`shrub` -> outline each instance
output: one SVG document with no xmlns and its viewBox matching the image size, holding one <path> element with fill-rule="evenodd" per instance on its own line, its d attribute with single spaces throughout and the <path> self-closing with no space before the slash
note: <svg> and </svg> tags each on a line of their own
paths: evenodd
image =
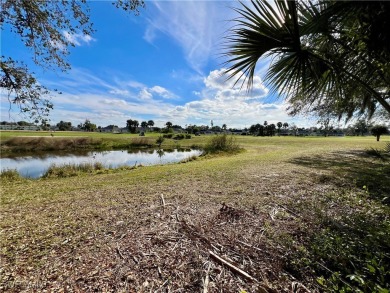
<svg viewBox="0 0 390 293">
<path fill-rule="evenodd" d="M 164 137 L 160 135 L 157 139 L 156 142 L 156 144 L 159 146 L 157 147 L 161 147 L 161 144 L 164 142 L 165 138 Z"/>
<path fill-rule="evenodd" d="M 179 140 L 184 139 L 185 138 L 184 134 L 178 134 L 172 139 Z"/>
<path fill-rule="evenodd" d="M 174 136 L 173 135 L 172 133 L 167 133 L 169 134 L 165 134 L 164 133 L 163 138 L 167 138 L 170 139 Z"/>
<path fill-rule="evenodd" d="M 229 137 L 225 134 L 222 135 L 218 135 L 211 138 L 208 142 L 205 147 L 205 153 L 230 152 L 229 153 L 240 151 L 239 150 L 240 148 L 236 140 L 233 136 L 229 136 Z"/>
<path fill-rule="evenodd" d="M 186 134 L 185 137 L 187 139 L 191 139 L 192 138 L 191 134 Z"/>
</svg>

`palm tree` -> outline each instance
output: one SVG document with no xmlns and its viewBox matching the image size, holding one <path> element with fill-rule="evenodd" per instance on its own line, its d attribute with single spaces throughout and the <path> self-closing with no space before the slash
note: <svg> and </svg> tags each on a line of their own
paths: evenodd
<svg viewBox="0 0 390 293">
<path fill-rule="evenodd" d="M 390 11 L 390 2 L 382 1 L 330 1 L 326 0 L 290 1 L 275 1 L 276 9 L 266 0 L 252 0 L 252 7 L 242 2 L 242 8 L 235 9 L 241 16 L 227 38 L 227 46 L 225 54 L 228 58 L 229 67 L 226 72 L 230 78 L 244 76 L 243 86 L 246 81 L 248 89 L 252 88 L 256 65 L 259 59 L 265 57 L 272 57 L 272 62 L 265 79 L 270 85 L 272 91 L 285 95 L 290 105 L 289 110 L 291 115 L 303 112 L 316 112 L 318 107 L 324 107 L 339 118 L 343 115 L 350 118 L 358 111 L 372 115 L 379 104 L 390 114 L 390 45 L 390 33 L 388 29 L 388 18 Z"/>
<path fill-rule="evenodd" d="M 227 128 L 227 126 L 228 125 L 224 124 L 223 123 L 222 128 L 225 132 Z"/>
<path fill-rule="evenodd" d="M 286 131 L 289 126 L 289 125 L 286 121 L 284 124 L 283 122 L 283 128 L 285 129 L 285 133 Z"/>
<path fill-rule="evenodd" d="M 278 131 L 279 137 L 280 135 L 280 131 L 283 125 L 283 123 L 281 122 L 277 122 Z"/>
<path fill-rule="evenodd" d="M 143 129 L 144 130 L 147 128 L 148 124 L 146 121 L 142 121 L 141 124 L 141 126 Z"/>
<path fill-rule="evenodd" d="M 150 127 L 153 127 L 155 123 L 154 122 L 153 120 L 149 120 L 147 123 L 150 129 L 152 128 Z"/>
</svg>

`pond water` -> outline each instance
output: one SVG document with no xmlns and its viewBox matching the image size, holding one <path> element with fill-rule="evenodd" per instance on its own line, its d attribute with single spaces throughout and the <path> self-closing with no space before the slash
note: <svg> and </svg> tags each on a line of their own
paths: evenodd
<svg viewBox="0 0 390 293">
<path fill-rule="evenodd" d="M 0 158 L 0 172 L 7 170 L 16 170 L 22 176 L 28 178 L 38 178 L 45 174 L 49 167 L 53 165 L 59 166 L 71 164 L 72 165 L 102 163 L 107 168 L 115 168 L 123 166 L 130 166 L 141 165 L 145 166 L 150 165 L 165 164 L 179 162 L 193 156 L 198 156 L 203 152 L 199 150 L 129 150 L 123 151 L 119 150 L 111 151 L 98 151 L 79 153 L 49 153 L 8 157 L 10 158 Z"/>
</svg>

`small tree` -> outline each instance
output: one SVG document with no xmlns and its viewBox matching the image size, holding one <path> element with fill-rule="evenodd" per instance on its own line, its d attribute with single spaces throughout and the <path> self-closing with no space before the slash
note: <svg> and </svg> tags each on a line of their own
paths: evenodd
<svg viewBox="0 0 390 293">
<path fill-rule="evenodd" d="M 158 146 L 158 148 L 160 148 L 165 139 L 164 138 L 164 137 L 160 135 L 157 139 L 156 142 L 156 143 Z"/>
<path fill-rule="evenodd" d="M 380 140 L 380 136 L 384 134 L 388 134 L 389 132 L 388 128 L 386 126 L 382 125 L 376 125 L 371 128 L 371 134 L 375 136 L 376 136 L 378 142 Z"/>
<path fill-rule="evenodd" d="M 72 129 L 72 126 L 71 122 L 66 122 L 61 120 L 58 124 L 57 122 L 57 126 L 60 131 L 68 131 Z"/>
<path fill-rule="evenodd" d="M 82 125 L 82 129 L 86 130 L 84 131 L 92 132 L 96 130 L 97 128 L 96 124 L 91 123 L 90 120 L 86 119 L 84 124 Z"/>
</svg>

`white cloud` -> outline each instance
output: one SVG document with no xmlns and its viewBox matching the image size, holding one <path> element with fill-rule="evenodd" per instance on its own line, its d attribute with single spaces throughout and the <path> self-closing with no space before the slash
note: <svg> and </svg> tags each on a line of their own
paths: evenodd
<svg viewBox="0 0 390 293">
<path fill-rule="evenodd" d="M 127 90 L 113 89 L 114 90 L 110 90 L 109 93 L 116 95 L 127 96 L 131 93 Z"/>
<path fill-rule="evenodd" d="M 153 96 L 147 88 L 142 89 L 139 93 L 139 95 L 138 95 L 141 100 L 151 100 Z"/>
<path fill-rule="evenodd" d="M 240 80 L 237 84 L 235 79 L 228 79 L 224 73 L 225 69 L 221 69 L 212 71 L 210 73 L 204 80 L 206 87 L 209 91 L 215 92 L 215 98 L 221 101 L 232 100 L 243 100 L 259 99 L 264 97 L 269 93 L 268 89 L 264 85 L 261 79 L 258 75 L 255 75 L 253 79 L 253 88 L 249 91 L 246 90 L 247 86 L 247 82 L 242 83 Z"/>
<path fill-rule="evenodd" d="M 166 89 L 160 86 L 155 86 L 149 89 L 153 93 L 155 93 L 160 96 L 166 99 L 178 99 L 178 96 Z"/>
<path fill-rule="evenodd" d="M 253 90 L 249 93 L 244 89 L 240 90 L 240 86 L 234 84 L 235 80 L 226 81 L 226 77 L 222 76 L 224 69 L 218 69 L 210 72 L 208 76 L 204 78 L 204 87 L 202 91 L 197 92 L 198 100 L 190 101 L 183 105 L 174 107 L 166 116 L 169 120 L 175 121 L 178 124 L 209 124 L 212 119 L 215 125 L 219 125 L 226 124 L 230 127 L 248 127 L 252 124 L 261 123 L 266 120 L 271 123 L 277 123 L 278 121 L 289 122 L 293 119 L 288 116 L 285 110 L 286 106 L 285 104 L 273 102 L 268 104 L 264 100 L 268 93 L 268 89 L 263 84 L 261 79 L 257 74 L 254 78 Z"/>
<path fill-rule="evenodd" d="M 74 126 L 87 119 L 100 126 L 112 124 L 124 126 L 128 118 L 136 119 L 140 121 L 153 119 L 157 126 L 163 126 L 168 121 L 178 125 L 195 124 L 209 124 L 212 119 L 216 125 L 226 124 L 230 127 L 248 127 L 252 124 L 261 123 L 266 120 L 270 123 L 275 123 L 279 121 L 307 125 L 299 120 L 290 118 L 285 111 L 286 104 L 266 101 L 271 100 L 267 95 L 267 88 L 263 85 L 259 76 L 255 76 L 254 90 L 250 93 L 241 90 L 231 82 L 224 83 L 221 75 L 223 69 L 211 71 L 208 76 L 204 78 L 204 84 L 192 96 L 196 99 L 181 103 L 182 99 L 168 89 L 160 85 L 156 85 L 148 87 L 138 81 L 122 79 L 112 75 L 101 78 L 87 71 L 79 69 L 73 69 L 70 75 L 65 75 L 60 78 L 58 83 L 51 82 L 51 88 L 58 88 L 64 94 L 54 96 L 52 101 L 55 107 L 51 114 L 51 120 L 55 123 L 61 120 L 71 121 Z M 1 109 L 1 114 L 7 115 L 7 98 L 2 94 Z"/>
<path fill-rule="evenodd" d="M 88 44 L 93 41 L 96 41 L 96 39 L 95 39 L 89 35 L 80 33 L 73 33 L 73 34 L 67 31 L 63 31 L 63 34 L 66 40 L 76 46 L 81 46 L 84 44 Z"/>
</svg>

